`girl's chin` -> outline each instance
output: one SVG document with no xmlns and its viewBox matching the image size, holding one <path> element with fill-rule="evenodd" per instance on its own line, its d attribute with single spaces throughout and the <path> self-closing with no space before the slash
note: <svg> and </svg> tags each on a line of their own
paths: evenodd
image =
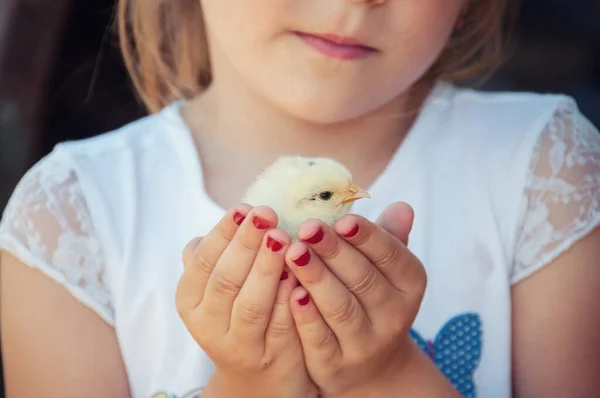
<svg viewBox="0 0 600 398">
<path fill-rule="evenodd" d="M 288 112 L 297 118 L 308 122 L 326 125 L 346 122 L 360 117 L 365 114 L 357 112 L 348 112 L 347 110 L 336 108 L 334 109 L 312 108 L 306 109 L 307 108 L 299 109 L 290 109 Z"/>
<path fill-rule="evenodd" d="M 332 123 L 337 123 L 355 119 L 372 112 L 381 106 L 375 101 L 364 101 L 365 96 L 351 95 L 336 95 L 332 92 L 321 95 L 304 92 L 299 93 L 287 92 L 271 91 L 271 93 L 265 93 L 267 101 L 273 106 L 297 118 L 309 121 L 327 124 Z"/>
<path fill-rule="evenodd" d="M 364 116 L 372 112 L 376 109 L 369 105 L 346 103 L 341 104 L 338 102 L 333 104 L 329 103 L 325 104 L 317 100 L 311 104 L 293 104 L 287 103 L 282 108 L 297 118 L 320 124 L 333 124 L 347 122 Z"/>
</svg>

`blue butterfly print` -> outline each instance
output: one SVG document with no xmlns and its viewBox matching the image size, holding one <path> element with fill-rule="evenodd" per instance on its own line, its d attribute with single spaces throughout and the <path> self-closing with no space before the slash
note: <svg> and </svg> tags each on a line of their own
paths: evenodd
<svg viewBox="0 0 600 398">
<path fill-rule="evenodd" d="M 482 327 L 480 317 L 474 313 L 465 313 L 454 317 L 444 325 L 433 341 L 424 339 L 415 329 L 410 331 L 410 335 L 420 348 L 427 353 L 441 371 L 460 393 L 466 398 L 476 398 L 476 387 L 473 379 L 473 375 L 481 359 L 482 345 Z"/>
</svg>

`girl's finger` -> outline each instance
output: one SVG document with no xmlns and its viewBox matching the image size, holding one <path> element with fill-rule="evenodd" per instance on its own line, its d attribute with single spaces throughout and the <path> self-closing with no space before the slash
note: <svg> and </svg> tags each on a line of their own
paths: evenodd
<svg viewBox="0 0 600 398">
<path fill-rule="evenodd" d="M 400 240 L 404 245 L 408 246 L 409 236 L 413 226 L 414 218 L 414 210 L 410 205 L 404 202 L 395 202 L 388 206 L 380 215 L 375 223 Z"/>
<path fill-rule="evenodd" d="M 380 271 L 395 288 L 410 295 L 417 293 L 422 294 L 425 288 L 426 278 L 424 267 L 417 257 L 398 239 L 379 226 L 358 215 L 347 215 L 338 220 L 335 226 L 335 231 L 347 241 L 366 256 Z"/>
<path fill-rule="evenodd" d="M 239 205 L 229 211 L 207 235 L 201 238 L 195 238 L 187 244 L 183 251 L 182 256 L 184 271 L 179 281 L 176 293 L 176 305 L 180 313 L 187 312 L 197 307 L 203 299 L 206 285 L 214 266 L 235 234 L 240 224 L 252 208 L 248 205 Z"/>
<path fill-rule="evenodd" d="M 292 339 L 298 339 L 298 334 L 291 311 L 290 304 L 290 299 L 292 292 L 297 285 L 297 280 L 292 272 L 286 266 L 282 274 L 281 279 L 272 312 L 266 331 L 265 339 L 267 351 L 274 352 L 284 352 L 287 348 L 296 347 L 291 343 Z"/>
<path fill-rule="evenodd" d="M 226 332 L 229 328 L 233 304 L 249 273 L 266 231 L 277 224 L 277 216 L 272 209 L 263 206 L 252 209 L 240 226 L 229 244 L 217 262 L 207 282 L 205 295 L 200 308 L 208 318 L 219 322 L 210 326 Z"/>
<path fill-rule="evenodd" d="M 348 289 L 358 299 L 370 320 L 375 322 L 378 314 L 386 315 L 381 312 L 381 307 L 390 301 L 390 296 L 399 293 L 373 264 L 370 260 L 359 251 L 340 237 L 332 228 L 317 220 L 310 220 L 302 225 L 297 234 L 302 241 L 309 244 L 314 251 L 333 273 Z M 356 233 L 357 229 L 351 229 L 350 235 Z"/>
<path fill-rule="evenodd" d="M 303 242 L 294 242 L 289 248 L 286 254 L 286 262 L 301 284 L 309 292 L 316 306 L 326 322 L 341 343 L 355 339 L 358 334 L 370 331 L 370 322 L 358 300 L 328 268 L 318 256 Z"/>
<path fill-rule="evenodd" d="M 304 287 L 299 286 L 291 293 L 290 305 L 295 324 L 302 344 L 306 362 L 319 363 L 326 361 L 330 361 L 341 354 L 341 350 L 340 345 L 336 336 L 323 318 L 318 309 L 312 300 L 308 291 Z"/>
<path fill-rule="evenodd" d="M 263 346 L 265 339 L 265 334 L 272 312 L 285 265 L 284 257 L 285 249 L 289 244 L 289 238 L 283 230 L 272 229 L 265 235 L 260 248 L 249 273 L 234 303 L 231 318 L 230 333 L 255 346 Z"/>
</svg>

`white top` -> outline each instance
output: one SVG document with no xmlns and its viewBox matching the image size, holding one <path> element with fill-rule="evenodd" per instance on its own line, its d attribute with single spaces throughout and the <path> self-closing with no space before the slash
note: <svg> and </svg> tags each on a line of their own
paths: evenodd
<svg viewBox="0 0 600 398">
<path fill-rule="evenodd" d="M 511 314 L 510 286 L 545 266 L 600 222 L 600 137 L 597 130 L 580 114 L 573 100 L 564 96 L 521 93 L 483 93 L 440 83 L 429 97 L 417 121 L 382 175 L 368 189 L 373 199 L 357 202 L 354 211 L 373 221 L 391 201 L 402 200 L 414 206 L 416 217 L 409 247 L 426 265 L 429 286 L 411 334 L 465 397 L 511 397 Z M 12 196 L 0 224 L 0 247 L 57 281 L 116 330 L 134 397 L 195 397 L 211 376 L 214 366 L 189 335 L 175 309 L 174 295 L 182 270 L 181 251 L 190 238 L 207 233 L 225 212 L 205 192 L 200 162 L 190 133 L 175 104 L 109 134 L 59 145 L 25 175 Z"/>
</svg>

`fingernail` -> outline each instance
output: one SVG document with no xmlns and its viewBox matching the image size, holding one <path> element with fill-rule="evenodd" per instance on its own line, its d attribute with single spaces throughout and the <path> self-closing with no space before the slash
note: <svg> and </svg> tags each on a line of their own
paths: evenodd
<svg viewBox="0 0 600 398">
<path fill-rule="evenodd" d="M 261 216 L 254 215 L 252 220 L 255 227 L 262 230 L 269 228 L 271 224 L 268 220 L 265 219 L 260 217 Z"/>
<path fill-rule="evenodd" d="M 315 234 L 308 238 L 304 240 L 306 242 L 310 244 L 316 244 L 322 241 L 322 240 L 324 236 L 324 232 L 322 228 L 319 228 Z"/>
<path fill-rule="evenodd" d="M 242 223 L 246 217 L 246 216 L 241 213 L 237 211 L 236 211 L 233 216 L 234 223 L 238 225 L 238 226 L 242 224 Z"/>
<path fill-rule="evenodd" d="M 305 266 L 309 263 L 310 259 L 310 254 L 308 250 L 305 253 L 293 260 L 293 261 L 297 266 L 301 267 Z"/>
<path fill-rule="evenodd" d="M 289 273 L 287 271 L 283 271 L 283 274 L 282 272 L 280 280 L 287 280 L 289 276 Z"/>
<path fill-rule="evenodd" d="M 343 235 L 345 237 L 349 238 L 353 237 L 358 233 L 359 229 L 359 227 L 357 223 L 350 231 Z"/>
<path fill-rule="evenodd" d="M 283 247 L 283 243 L 280 242 L 273 238 L 269 236 L 268 236 L 266 244 L 266 247 L 272 251 L 272 252 L 276 252 L 280 251 Z"/>
<path fill-rule="evenodd" d="M 302 306 L 306 306 L 310 301 L 310 296 L 308 293 L 306 296 L 298 300 L 298 303 Z"/>
</svg>

